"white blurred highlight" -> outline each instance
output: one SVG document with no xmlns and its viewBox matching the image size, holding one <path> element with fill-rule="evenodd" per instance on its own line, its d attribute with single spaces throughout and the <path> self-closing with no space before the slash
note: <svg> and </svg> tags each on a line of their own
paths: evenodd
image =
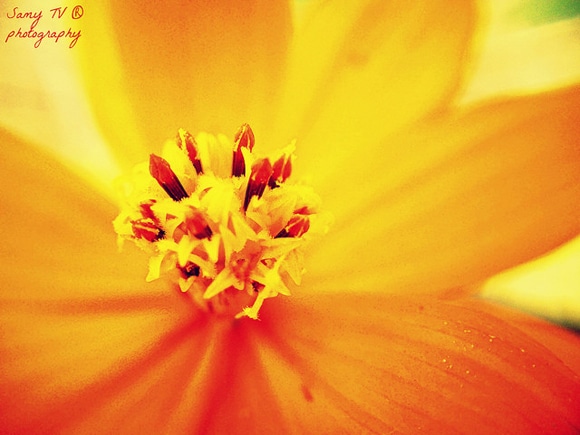
<svg viewBox="0 0 580 435">
<path fill-rule="evenodd" d="M 70 53 L 77 47 L 69 48 L 67 41 L 44 38 L 38 48 L 34 48 L 35 39 L 12 39 L 2 45 L 0 52 L 0 102 L 0 126 L 28 141 L 46 150 L 108 197 L 113 198 L 111 181 L 120 174 L 119 168 L 97 128 L 78 73 Z M 30 1 L 17 4 L 19 12 L 43 10 L 43 16 L 36 28 L 40 31 L 54 24 L 48 14 L 49 8 L 45 2 Z M 4 16 L 0 21 L 4 29 L 21 26 L 25 30 L 32 20 L 7 20 Z M 78 25 L 81 35 L 77 44 L 82 44 L 82 19 Z"/>
<path fill-rule="evenodd" d="M 507 304 L 580 330 L 580 237 L 577 238 L 546 256 L 504 272 L 487 281 L 484 285 L 482 293 L 483 297 Z"/>
<path fill-rule="evenodd" d="M 514 29 L 503 25 L 491 26 L 489 37 L 483 41 L 479 59 L 469 85 L 461 101 L 463 105 L 483 99 L 504 95 L 523 95 L 563 87 L 580 81 L 580 17 L 532 27 Z"/>
</svg>

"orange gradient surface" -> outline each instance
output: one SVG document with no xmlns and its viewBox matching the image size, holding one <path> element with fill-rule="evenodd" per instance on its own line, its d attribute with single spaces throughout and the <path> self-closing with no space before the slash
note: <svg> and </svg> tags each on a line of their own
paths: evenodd
<svg viewBox="0 0 580 435">
<path fill-rule="evenodd" d="M 168 2 L 144 6 L 139 1 L 86 3 L 84 17 L 62 22 L 80 27 L 83 35 L 73 49 L 53 44 L 36 48 L 22 40 L 0 46 L 0 60 L 15 78 L 1 81 L 1 90 L 14 109 L 0 111 L 0 227 L 4 229 L 0 253 L 0 434 L 273 433 L 431 433 L 574 434 L 580 430 L 580 338 L 569 330 L 481 298 L 476 292 L 489 277 L 545 254 L 580 233 L 580 88 L 577 83 L 532 94 L 459 103 L 473 75 L 486 24 L 486 12 L 470 1 L 402 1 L 318 2 L 294 25 L 289 3 L 258 0 L 246 2 Z M 306 252 L 304 282 L 263 306 L 259 321 L 212 316 L 197 309 L 189 298 L 164 280 L 145 283 L 149 258 L 133 246 L 119 254 L 111 222 L 119 212 L 111 180 L 159 150 L 178 128 L 230 135 L 247 121 L 267 153 L 297 139 L 295 176 L 309 181 L 335 219 L 330 232 Z M 30 1 L 30 9 L 46 7 Z"/>
</svg>

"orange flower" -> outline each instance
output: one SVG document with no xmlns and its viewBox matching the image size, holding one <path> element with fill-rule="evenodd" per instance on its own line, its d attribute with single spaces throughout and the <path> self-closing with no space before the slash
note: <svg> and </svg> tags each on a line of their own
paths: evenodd
<svg viewBox="0 0 580 435">
<path fill-rule="evenodd" d="M 135 248 L 119 255 L 110 222 L 118 213 L 117 206 L 56 160 L 2 129 L 1 133 L 2 226 L 0 322 L 0 429 L 2 433 L 458 433 L 575 433 L 580 427 L 577 337 L 552 325 L 471 297 L 473 285 L 501 270 L 540 255 L 579 232 L 580 156 L 578 141 L 580 87 L 535 96 L 495 102 L 468 111 L 452 105 L 464 78 L 476 14 L 471 3 L 449 1 L 324 3 L 290 43 L 288 6 L 266 2 L 143 6 L 133 2 L 90 6 L 83 19 L 83 35 L 71 53 L 85 66 L 83 78 L 97 124 L 123 168 L 142 160 L 180 127 L 232 134 L 241 122 L 251 122 L 259 142 L 275 149 L 298 137 L 296 171 L 308 175 L 336 219 L 331 232 L 308 253 L 303 285 L 263 305 L 259 321 L 223 319 L 198 311 L 188 299 L 159 280 L 145 284 L 147 258 Z"/>
</svg>

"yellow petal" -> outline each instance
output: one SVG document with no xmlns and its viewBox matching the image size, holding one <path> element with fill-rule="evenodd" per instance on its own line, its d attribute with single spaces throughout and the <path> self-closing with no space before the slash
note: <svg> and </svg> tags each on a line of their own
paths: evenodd
<svg viewBox="0 0 580 435">
<path fill-rule="evenodd" d="M 580 342 L 574 335 L 532 320 L 524 332 L 510 323 L 523 317 L 477 301 L 445 302 L 421 298 L 363 295 L 359 297 L 339 295 L 277 300 L 262 311 L 261 322 L 241 323 L 231 330 L 231 343 L 243 347 L 231 353 L 222 366 L 224 374 L 204 410 L 204 431 L 208 433 L 235 432 L 288 433 L 511 433 L 517 427 L 517 433 L 573 433 L 580 423 L 576 408 L 580 390 L 576 374 L 559 359 L 562 355 L 556 345 L 553 353 L 531 337 L 537 328 L 547 331 L 543 337 L 576 347 Z M 505 315 L 510 318 L 509 322 L 501 319 Z"/>
<path fill-rule="evenodd" d="M 304 279 L 321 286 L 322 290 L 339 289 L 346 285 L 353 290 L 373 289 L 381 281 L 386 291 L 439 291 L 468 285 L 546 252 L 577 234 L 580 229 L 580 149 L 578 145 L 580 118 L 580 87 L 545 95 L 495 103 L 469 112 L 435 118 L 391 139 L 398 149 L 371 163 L 353 158 L 351 165 L 336 168 L 333 185 L 318 189 L 336 218 L 336 224 L 312 258 L 306 260 L 310 271 Z"/>
<path fill-rule="evenodd" d="M 402 1 L 389 2 L 369 0 L 357 2 L 317 2 L 317 8 L 304 21 L 303 27 L 298 31 L 292 48 L 282 108 L 273 132 L 278 141 L 286 142 L 297 136 L 299 154 L 304 161 L 310 161 L 321 179 L 336 161 L 347 160 L 352 150 L 373 148 L 387 135 L 403 125 L 424 115 L 448 100 L 460 86 L 474 24 L 474 7 L 470 1 L 422 1 L 410 3 Z"/>
<path fill-rule="evenodd" d="M 99 123 L 111 144 L 137 161 L 143 157 L 138 146 L 159 147 L 181 127 L 194 131 L 209 131 L 233 134 L 241 123 L 248 122 L 257 130 L 263 129 L 267 122 L 271 105 L 275 100 L 290 26 L 288 6 L 283 2 L 257 1 L 234 3 L 226 1 L 208 3 L 176 1 L 152 4 L 145 7 L 139 2 L 106 2 L 92 5 L 83 24 L 83 44 L 79 47 L 83 76 Z"/>
</svg>

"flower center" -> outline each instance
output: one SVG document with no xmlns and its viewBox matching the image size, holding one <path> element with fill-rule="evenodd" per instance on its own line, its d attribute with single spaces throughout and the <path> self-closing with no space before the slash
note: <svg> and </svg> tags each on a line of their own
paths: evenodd
<svg viewBox="0 0 580 435">
<path fill-rule="evenodd" d="M 295 145 L 291 144 L 273 156 L 257 157 L 253 152 L 255 137 L 249 125 L 245 124 L 238 130 L 233 144 L 224 136 L 214 136 L 202 133 L 195 137 L 181 128 L 175 140 L 166 143 L 161 156 L 151 154 L 149 164 L 136 165 L 131 177 L 121 181 L 124 206 L 113 224 L 121 245 L 124 240 L 131 240 L 139 247 L 151 254 L 147 282 L 164 276 L 175 283 L 181 292 L 189 293 L 198 306 L 209 312 L 256 319 L 264 300 L 281 294 L 290 295 L 289 286 L 300 283 L 303 272 L 303 249 L 311 238 L 326 231 L 327 219 L 318 213 L 319 199 L 308 186 L 287 182 L 291 174 Z"/>
</svg>

